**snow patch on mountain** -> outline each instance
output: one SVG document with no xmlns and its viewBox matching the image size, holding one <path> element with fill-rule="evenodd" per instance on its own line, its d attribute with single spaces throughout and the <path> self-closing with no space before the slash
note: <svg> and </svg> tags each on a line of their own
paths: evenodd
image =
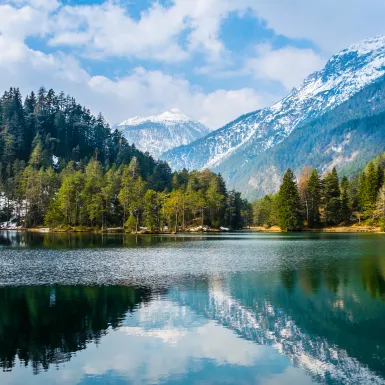
<svg viewBox="0 0 385 385">
<path fill-rule="evenodd" d="M 207 127 L 190 117 L 176 107 L 159 115 L 146 117 L 136 117 L 128 119 L 118 125 L 118 129 L 122 130 L 129 143 L 134 144 L 140 150 L 144 152 L 148 152 L 156 158 L 158 158 L 165 152 L 169 150 L 182 145 L 186 145 L 208 134 L 210 131 Z"/>
<path fill-rule="evenodd" d="M 294 88 L 289 95 L 271 107 L 243 116 L 219 130 L 202 139 L 187 146 L 173 150 L 165 154 L 165 158 L 174 169 L 186 168 L 191 169 L 216 168 L 221 172 L 221 166 L 231 157 L 229 161 L 233 162 L 236 153 L 237 164 L 231 165 L 234 169 L 245 163 L 245 159 L 254 156 L 275 146 L 284 140 L 296 128 L 306 121 L 316 118 L 341 104 L 370 84 L 385 75 L 385 36 L 381 35 L 355 44 L 333 56 L 326 64 L 323 69 L 310 75 L 299 88 Z"/>
</svg>

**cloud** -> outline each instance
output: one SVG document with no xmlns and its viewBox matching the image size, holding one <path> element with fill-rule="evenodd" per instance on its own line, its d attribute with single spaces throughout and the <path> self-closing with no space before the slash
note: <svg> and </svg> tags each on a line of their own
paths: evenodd
<svg viewBox="0 0 385 385">
<path fill-rule="evenodd" d="M 105 107 L 108 114 L 116 116 L 119 120 L 123 120 L 129 116 L 155 114 L 174 107 L 178 107 L 187 113 L 213 129 L 218 128 L 242 114 L 267 105 L 275 99 L 272 95 L 259 94 L 252 89 L 246 88 L 235 90 L 217 90 L 206 94 L 201 88 L 193 86 L 183 77 L 172 76 L 159 71 L 148 71 L 141 67 L 135 69 L 127 76 L 114 80 L 99 76 L 90 79 L 89 84 L 94 91 L 108 100 L 114 102 Z"/>
<path fill-rule="evenodd" d="M 229 12 L 236 10 L 241 6 L 232 1 L 206 0 L 187 1 L 183 0 L 175 0 L 174 4 L 168 8 L 156 3 L 147 10 L 141 13 L 140 19 L 136 20 L 129 16 L 128 10 L 118 3 L 108 2 L 100 5 L 64 6 L 55 16 L 53 35 L 49 42 L 51 46 L 63 46 L 82 47 L 86 49 L 85 54 L 94 58 L 101 58 L 113 56 L 131 57 L 169 62 L 176 62 L 187 60 L 193 52 L 204 52 L 209 60 L 218 60 L 225 51 L 223 44 L 219 38 L 221 20 L 227 16 Z M 182 33 L 186 34 L 184 42 L 180 40 Z"/>
<path fill-rule="evenodd" d="M 27 5 L 20 8 L 15 8 L 8 4 L 0 5 L 0 35 L 10 37 L 15 40 L 23 41 L 26 36 L 43 35 L 48 32 L 49 28 L 48 17 L 47 12 L 30 7 L 32 6 Z"/>
<path fill-rule="evenodd" d="M 117 123 L 134 115 L 146 115 L 162 112 L 173 107 L 177 107 L 204 123 L 213 129 L 218 128 L 239 115 L 263 106 L 267 105 L 268 101 L 254 90 L 247 88 L 236 90 L 218 90 L 211 92 L 206 92 L 201 88 L 193 85 L 183 76 L 171 75 L 159 70 L 147 70 L 141 67 L 134 68 L 124 76 L 113 79 L 103 76 L 91 76 L 73 56 L 61 53 L 47 54 L 31 49 L 21 42 L 6 36 L 0 36 L 0 49 L 3 54 L 0 57 L 0 89 L 4 90 L 12 86 L 19 86 L 24 94 L 37 89 L 43 85 L 48 88 L 52 88 L 58 92 L 62 90 L 75 96 L 80 103 L 88 107 L 95 113 L 102 112 L 110 123 Z"/>
<path fill-rule="evenodd" d="M 301 83 L 306 76 L 313 72 L 322 68 L 326 61 L 311 49 L 300 49 L 292 47 L 285 47 L 274 51 L 270 45 L 260 45 L 257 48 L 258 57 L 248 60 L 246 65 L 247 69 L 251 71 L 255 78 L 268 79 L 282 83 L 285 88 L 289 90 Z"/>
<path fill-rule="evenodd" d="M 296 86 L 306 75 L 322 66 L 324 58 L 336 49 L 359 40 L 368 35 L 385 32 L 382 19 L 385 9 L 383 0 L 370 0 L 365 4 L 358 0 L 335 2 L 330 0 L 311 2 L 299 0 L 294 5 L 284 2 L 245 0 L 175 0 L 164 6 L 156 2 L 137 18 L 130 17 L 129 8 L 119 1 L 82 5 L 54 0 L 7 0 L 0 7 L 0 88 L 5 89 L 11 86 L 20 86 L 24 93 L 42 85 L 70 93 L 95 113 L 102 111 L 111 123 L 116 123 L 131 116 L 158 113 L 173 107 L 178 107 L 214 129 L 219 127 L 242 114 L 268 105 L 280 97 L 272 92 L 271 81 L 281 83 L 286 90 Z M 227 51 L 225 43 L 220 36 L 222 22 L 232 13 L 242 14 L 250 10 L 278 34 L 295 39 L 308 39 L 321 49 L 319 54 L 310 49 L 301 49 L 288 46 L 275 50 L 268 44 L 259 46 L 254 57 L 248 57 L 236 68 L 233 54 Z M 107 59 L 125 58 L 118 77 L 107 77 L 99 65 L 92 67 L 93 59 Z M 32 36 L 41 38 L 47 52 L 29 48 L 27 38 Z M 222 78 L 220 89 L 205 89 L 205 79 Z M 186 75 L 188 64 L 196 68 L 197 79 L 192 80 Z M 252 77 L 264 88 L 256 90 Z M 232 79 L 230 87 L 224 79 Z M 82 66 L 87 56 L 87 68 Z M 319 27 L 327 22 L 327 28 Z M 133 64 L 137 58 L 141 64 Z M 201 81 L 200 87 L 194 81 Z"/>
<path fill-rule="evenodd" d="M 177 45 L 177 38 L 183 27 L 183 18 L 172 8 L 168 9 L 156 4 L 142 14 L 139 21 L 134 20 L 128 15 L 127 10 L 118 4 L 107 2 L 101 5 L 67 6 L 62 7 L 55 17 L 55 27 L 53 31 L 53 36 L 49 41 L 50 46 L 69 46 L 85 48 L 84 54 L 95 58 L 114 57 L 134 57 L 165 61 L 179 61 L 187 58 L 187 54 Z"/>
<path fill-rule="evenodd" d="M 212 128 L 218 128 L 244 114 L 270 105 L 277 100 L 277 95 L 261 92 L 260 94 L 251 88 L 244 88 L 237 90 L 218 90 L 209 94 L 204 97 L 201 109 L 203 112 L 203 116 L 201 116 L 201 122 Z"/>
</svg>

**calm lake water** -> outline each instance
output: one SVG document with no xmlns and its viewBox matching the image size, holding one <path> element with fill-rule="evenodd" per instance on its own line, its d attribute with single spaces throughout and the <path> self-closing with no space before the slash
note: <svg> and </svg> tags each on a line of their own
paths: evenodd
<svg viewBox="0 0 385 385">
<path fill-rule="evenodd" d="M 37 234 L 0 231 L 0 384 L 46 385 L 51 384 L 282 384 L 385 384 L 385 236 L 372 234 L 264 234 L 243 232 L 223 235 L 157 236 Z"/>
</svg>

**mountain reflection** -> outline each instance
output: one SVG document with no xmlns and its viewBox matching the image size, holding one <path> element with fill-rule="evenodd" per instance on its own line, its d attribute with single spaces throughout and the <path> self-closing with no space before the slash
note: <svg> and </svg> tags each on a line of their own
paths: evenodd
<svg viewBox="0 0 385 385">
<path fill-rule="evenodd" d="M 72 354 L 87 347 L 87 344 L 93 342 L 98 343 L 101 337 L 106 334 L 109 328 L 114 329 L 121 325 L 127 311 L 133 311 L 140 303 L 151 301 L 151 290 L 144 288 L 120 287 L 98 287 L 54 286 L 52 287 L 8 287 L 0 288 L 0 366 L 5 370 L 11 370 L 15 363 L 16 354 L 25 365 L 32 365 L 34 373 L 38 373 L 42 369 L 47 370 L 51 364 L 57 364 L 70 360 Z"/>
<path fill-rule="evenodd" d="M 199 274 L 191 268 L 190 274 L 182 273 L 197 262 L 185 259 L 183 269 L 177 270 L 183 251 L 191 257 L 205 250 L 190 244 L 184 249 L 171 247 L 158 248 L 158 253 L 140 254 L 140 248 L 123 251 L 133 258 L 120 259 L 116 249 L 109 253 L 91 250 L 93 259 L 85 258 L 80 267 L 96 264 L 96 276 L 119 270 L 121 282 L 130 282 L 133 277 L 143 274 L 143 286 L 7 286 L 0 289 L 0 365 L 4 371 L 11 371 L 19 361 L 33 368 L 34 374 L 58 366 L 63 372 L 68 368 L 60 363 L 71 361 L 76 352 L 87 349 L 81 358 L 81 368 L 86 367 L 101 380 L 108 375 L 132 379 L 141 378 L 135 383 L 167 383 L 168 374 L 177 373 L 179 384 L 189 374 L 194 375 L 205 367 L 225 369 L 230 372 L 221 372 L 225 378 L 233 370 L 240 379 L 246 373 L 258 373 L 256 361 L 273 350 L 272 360 L 259 363 L 282 373 L 290 364 L 307 374 L 306 379 L 327 384 L 385 384 L 385 330 L 382 323 L 385 318 L 385 262 L 381 242 L 357 242 L 344 257 L 334 257 L 335 243 L 328 248 L 321 242 L 314 242 L 313 246 L 300 248 L 295 238 L 288 242 L 279 242 L 274 246 L 277 252 L 261 270 L 256 269 L 252 258 L 248 259 L 250 269 L 237 271 L 234 257 L 234 268 L 215 272 L 223 263 L 222 255 L 211 262 L 212 267 Z M 46 247 L 81 247 L 83 242 L 90 247 L 101 244 L 111 246 L 126 242 L 127 247 L 150 246 L 155 242 L 183 242 L 183 237 L 137 237 L 78 235 L 55 235 L 37 238 Z M 55 258 L 46 250 L 37 258 L 37 250 L 3 249 L 7 254 L 3 266 L 14 261 L 39 267 Z M 88 250 L 74 250 L 70 256 L 62 254 L 51 271 L 56 272 L 77 261 Z M 12 233 L 11 245 L 33 247 L 35 236 Z M 150 274 L 144 274 L 151 261 L 150 257 L 156 260 L 163 258 Z M 106 260 L 101 266 L 106 268 L 115 261 L 114 269 L 107 272 L 98 270 L 101 256 Z M 207 242 L 208 247 L 219 255 L 217 242 Z M 30 271 L 21 269 L 21 283 Z M 43 272 L 35 268 L 35 277 L 41 279 Z M 100 348 L 92 353 L 91 343 L 96 343 Z M 167 274 L 159 275 L 164 264 Z M 259 250 L 250 242 L 253 253 Z M 346 244 L 342 237 L 340 247 Z M 202 258 L 199 263 L 208 262 Z"/>
</svg>

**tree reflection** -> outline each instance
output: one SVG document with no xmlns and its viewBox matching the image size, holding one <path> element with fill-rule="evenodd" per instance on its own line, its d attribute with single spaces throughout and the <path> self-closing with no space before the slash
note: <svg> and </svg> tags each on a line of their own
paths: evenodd
<svg viewBox="0 0 385 385">
<path fill-rule="evenodd" d="M 26 366 L 31 363 L 34 373 L 38 373 L 42 369 L 47 370 L 50 365 L 70 360 L 72 353 L 86 348 L 87 344 L 93 342 L 98 343 L 101 337 L 107 333 L 109 327 L 116 328 L 120 325 L 127 311 L 133 311 L 140 303 L 150 301 L 152 292 L 146 288 L 120 287 L 110 286 L 104 287 L 62 286 L 40 287 L 6 287 L 0 289 L 0 366 L 5 370 L 11 370 L 15 363 L 16 355 Z"/>
</svg>

